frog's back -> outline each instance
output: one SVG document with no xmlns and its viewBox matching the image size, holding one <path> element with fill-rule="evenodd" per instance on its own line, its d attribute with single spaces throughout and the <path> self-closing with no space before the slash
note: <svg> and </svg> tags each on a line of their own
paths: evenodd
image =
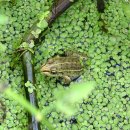
<svg viewBox="0 0 130 130">
<path fill-rule="evenodd" d="M 58 65 L 59 69 L 58 68 L 59 72 L 60 73 L 62 73 L 60 74 L 64 76 L 68 76 L 72 79 L 70 80 L 73 80 L 77 78 L 82 74 L 83 70 L 83 66 L 82 66 L 79 58 L 75 56 L 71 56 L 73 57 L 60 57 L 58 63 L 60 63 L 59 67 Z"/>
</svg>

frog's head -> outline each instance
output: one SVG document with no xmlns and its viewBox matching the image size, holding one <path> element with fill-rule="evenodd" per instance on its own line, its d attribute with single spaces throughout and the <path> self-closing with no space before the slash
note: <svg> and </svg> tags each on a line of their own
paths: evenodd
<svg viewBox="0 0 130 130">
<path fill-rule="evenodd" d="M 58 76 L 58 72 L 57 65 L 54 60 L 55 59 L 49 59 L 46 64 L 43 64 L 41 68 L 41 72 L 45 75 L 47 76 L 54 77 Z"/>
</svg>

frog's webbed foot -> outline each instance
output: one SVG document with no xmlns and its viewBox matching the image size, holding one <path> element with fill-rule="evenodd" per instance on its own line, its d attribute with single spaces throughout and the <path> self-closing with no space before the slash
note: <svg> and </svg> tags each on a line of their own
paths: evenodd
<svg viewBox="0 0 130 130">
<path fill-rule="evenodd" d="M 71 80 L 70 77 L 66 76 L 63 76 L 62 82 L 65 84 L 70 84 Z"/>
</svg>

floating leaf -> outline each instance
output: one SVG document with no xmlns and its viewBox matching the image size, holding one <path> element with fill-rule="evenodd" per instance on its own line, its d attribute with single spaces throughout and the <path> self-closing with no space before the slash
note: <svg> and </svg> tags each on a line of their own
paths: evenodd
<svg viewBox="0 0 130 130">
<path fill-rule="evenodd" d="M 2 24 L 3 25 L 8 23 L 8 17 L 4 15 L 1 15 L 0 13 L 0 24 Z"/>
<path fill-rule="evenodd" d="M 47 21 L 45 20 L 43 20 L 41 21 L 36 25 L 41 29 L 44 30 L 48 25 Z"/>
<path fill-rule="evenodd" d="M 29 81 L 28 80 L 25 84 L 25 85 L 28 89 L 28 92 L 31 93 L 32 93 L 35 88 L 33 84 Z"/>
<path fill-rule="evenodd" d="M 128 3 L 123 3 L 122 6 L 124 10 L 124 12 L 127 18 L 130 18 L 130 4 Z"/>
<path fill-rule="evenodd" d="M 6 48 L 6 46 L 1 43 L 0 44 L 0 53 L 5 52 Z"/>
<path fill-rule="evenodd" d="M 46 18 L 49 14 L 51 12 L 47 11 L 42 13 L 38 16 L 38 17 L 40 21 L 41 21 Z"/>
<path fill-rule="evenodd" d="M 34 45 L 34 41 L 32 39 L 31 42 L 29 45 L 30 48 L 32 48 L 36 45 Z"/>
</svg>

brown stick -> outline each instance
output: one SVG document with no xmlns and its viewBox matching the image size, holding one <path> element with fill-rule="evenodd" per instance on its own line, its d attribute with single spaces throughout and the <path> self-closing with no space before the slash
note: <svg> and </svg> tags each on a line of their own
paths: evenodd
<svg viewBox="0 0 130 130">
<path fill-rule="evenodd" d="M 25 82 L 29 81 L 33 84 L 35 84 L 35 79 L 34 66 L 32 65 L 32 61 L 33 57 L 31 52 L 27 51 L 23 54 L 22 58 L 23 64 L 24 77 L 25 81 Z M 61 1 L 57 3 L 59 4 L 52 9 L 52 14 L 50 18 L 48 20 L 48 25 L 50 26 L 58 16 L 62 13 L 68 8 L 69 8 L 72 3 L 68 0 L 59 0 Z M 27 42 L 29 45 L 31 42 L 31 40 L 36 40 L 36 39 L 32 33 L 30 32 L 35 31 L 38 29 L 37 24 L 40 21 L 36 21 L 36 23 L 34 23 L 34 24 L 31 28 L 29 32 L 25 34 L 25 36 L 23 38 L 22 42 Z M 32 130 L 38 130 L 40 129 L 39 124 L 35 118 L 34 116 L 29 115 L 29 128 L 27 129 Z M 26 93 L 27 97 L 27 98 L 33 106 L 37 106 L 36 96 L 35 91 L 33 93 L 29 93 L 26 87 L 25 88 Z"/>
<path fill-rule="evenodd" d="M 49 20 L 48 21 L 49 27 L 53 22 L 53 21 L 67 9 L 71 6 L 73 2 L 70 2 L 70 0 L 59 0 L 58 5 L 52 9 L 52 14 Z M 76 1 L 77 0 L 75 0 L 75 1 Z"/>
</svg>

